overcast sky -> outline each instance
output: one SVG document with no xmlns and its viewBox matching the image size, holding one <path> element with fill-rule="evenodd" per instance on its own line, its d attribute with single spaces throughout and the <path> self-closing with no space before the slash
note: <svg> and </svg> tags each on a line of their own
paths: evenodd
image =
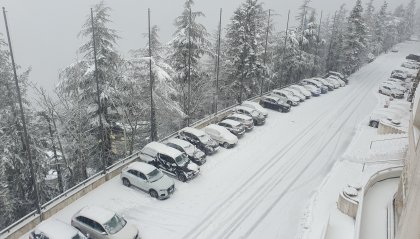
<svg viewBox="0 0 420 239">
<path fill-rule="evenodd" d="M 16 62 L 25 68 L 32 67 L 32 72 L 30 76 L 30 81 L 34 82 L 51 92 L 57 83 L 58 72 L 77 58 L 77 50 L 85 39 L 78 39 L 77 35 L 92 6 L 101 0 L 0 0 L 0 5 L 6 8 L 13 44 Z M 117 44 L 122 54 L 126 54 L 131 49 L 136 49 L 146 45 L 141 33 L 147 32 L 147 8 L 151 8 L 152 16 L 152 24 L 158 25 L 161 31 L 160 35 L 163 42 L 169 41 L 175 29 L 173 25 L 174 19 L 182 12 L 184 0 L 106 0 L 105 3 L 112 8 L 112 27 L 118 31 L 121 38 Z M 214 32 L 218 23 L 219 8 L 223 8 L 223 27 L 227 24 L 233 12 L 244 0 L 196 0 L 194 10 L 201 10 L 207 16 L 199 20 L 207 27 L 208 32 Z M 298 0 L 264 0 L 264 9 L 272 9 L 277 15 L 273 16 L 277 30 L 284 28 L 287 20 L 287 10 L 291 9 L 291 17 L 293 21 L 298 8 L 302 1 Z M 319 11 L 323 10 L 324 16 L 334 13 L 343 2 L 350 10 L 357 0 L 312 0 L 310 5 Z M 388 0 L 391 10 L 401 3 L 406 4 L 409 0 Z M 5 36 L 4 21 L 1 17 L 0 32 Z M 382 4 L 383 0 L 375 0 L 377 6 Z"/>
</svg>

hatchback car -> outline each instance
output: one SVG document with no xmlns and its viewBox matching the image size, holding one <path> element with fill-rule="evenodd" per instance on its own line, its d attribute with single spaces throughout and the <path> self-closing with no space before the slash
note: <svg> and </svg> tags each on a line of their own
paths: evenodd
<svg viewBox="0 0 420 239">
<path fill-rule="evenodd" d="M 282 90 L 273 90 L 272 93 L 274 95 L 286 98 L 287 99 L 287 103 L 292 106 L 298 106 L 300 101 L 300 99 L 292 94 L 291 92 Z"/>
<path fill-rule="evenodd" d="M 321 89 L 317 87 L 314 85 L 309 84 L 305 84 L 301 86 L 303 87 L 309 91 L 312 95 L 312 96 L 317 97 L 321 95 Z"/>
<path fill-rule="evenodd" d="M 263 96 L 260 101 L 260 103 L 263 107 L 268 108 L 279 111 L 284 112 L 289 112 L 291 108 L 289 104 L 287 103 L 287 99 L 271 95 L 268 96 Z"/>
<path fill-rule="evenodd" d="M 94 239 L 126 239 L 130 238 L 136 239 L 140 239 L 138 229 L 133 225 L 127 222 L 123 217 L 116 213 L 110 210 L 101 207 L 95 206 L 89 206 L 83 208 L 74 215 L 71 220 L 71 225 L 76 228 L 84 234 L 89 238 Z"/>
<path fill-rule="evenodd" d="M 293 89 L 298 91 L 303 95 L 307 98 L 305 99 L 310 99 L 312 95 L 312 93 L 307 89 L 303 86 L 299 85 L 291 85 L 287 88 Z"/>
<path fill-rule="evenodd" d="M 313 80 L 317 81 L 327 87 L 329 91 L 333 91 L 336 87 L 333 84 L 326 80 L 322 78 L 312 78 Z"/>
<path fill-rule="evenodd" d="M 240 137 L 244 135 L 245 133 L 245 126 L 241 123 L 240 122 L 228 119 L 226 119 L 222 121 L 217 124 L 225 128 L 238 137 Z"/>
<path fill-rule="evenodd" d="M 298 98 L 299 98 L 300 102 L 304 102 L 306 100 L 306 96 L 299 92 L 301 91 L 293 89 L 291 88 L 287 87 L 283 89 L 282 90 L 290 92 L 292 95 Z"/>
<path fill-rule="evenodd" d="M 264 115 L 265 118 L 267 118 L 268 114 L 267 110 L 262 107 L 257 102 L 249 101 L 243 101 L 241 105 L 246 107 L 251 108 L 258 111 L 260 114 Z"/>
<path fill-rule="evenodd" d="M 146 163 L 140 162 L 133 162 L 123 169 L 120 176 L 123 183 L 126 187 L 134 186 L 144 191 L 149 193 L 152 198 L 162 199 L 169 198 L 175 189 L 175 185 L 173 180 L 163 173 L 158 169 L 152 165 Z"/>
<path fill-rule="evenodd" d="M 247 116 L 252 117 L 253 120 L 255 125 L 263 125 L 265 122 L 265 117 L 260 113 L 256 110 L 248 107 L 242 106 L 238 106 L 233 109 L 233 112 L 240 114 L 246 115 Z"/>
<path fill-rule="evenodd" d="M 187 154 L 187 155 L 190 159 L 192 161 L 198 165 L 203 165 L 206 161 L 206 154 L 195 146 L 189 142 L 181 139 L 173 138 L 171 138 L 167 140 L 165 144 L 168 146 L 178 150 Z"/>
<path fill-rule="evenodd" d="M 393 72 L 392 70 L 391 77 L 391 78 L 395 78 L 397 79 L 404 80 L 408 77 L 406 72 L 402 70 L 394 70 Z"/>
<path fill-rule="evenodd" d="M 218 143 L 214 141 L 211 137 L 204 132 L 204 131 L 190 127 L 186 127 L 184 128 L 178 132 L 178 134 L 177 138 L 188 141 L 202 151 L 207 155 L 209 155 L 213 154 L 217 151 L 219 147 Z"/>
<path fill-rule="evenodd" d="M 63 222 L 54 219 L 50 219 L 40 223 L 34 230 L 30 232 L 29 239 L 86 239 L 86 237 L 80 232 L 75 228 Z"/>
<path fill-rule="evenodd" d="M 252 118 L 253 117 L 251 117 L 241 114 L 234 113 L 224 118 L 224 119 L 228 119 L 236 121 L 241 123 L 245 126 L 245 130 L 247 131 L 251 131 L 254 127 L 254 122 Z"/>
<path fill-rule="evenodd" d="M 235 146 L 238 142 L 238 138 L 228 130 L 225 128 L 221 126 L 214 124 L 210 124 L 204 128 L 204 131 L 217 142 L 221 145 L 226 148 L 230 148 Z"/>
<path fill-rule="evenodd" d="M 325 94 L 328 93 L 328 87 L 323 85 L 323 84 L 319 82 L 312 79 L 303 79 L 303 81 L 302 79 L 300 83 L 301 85 L 305 85 L 307 84 L 312 85 L 320 89 L 321 90 L 321 94 Z"/>
<path fill-rule="evenodd" d="M 379 93 L 382 94 L 393 97 L 394 98 L 400 99 L 404 98 L 404 93 L 401 91 L 391 86 L 387 85 L 380 85 L 379 89 Z"/>
</svg>

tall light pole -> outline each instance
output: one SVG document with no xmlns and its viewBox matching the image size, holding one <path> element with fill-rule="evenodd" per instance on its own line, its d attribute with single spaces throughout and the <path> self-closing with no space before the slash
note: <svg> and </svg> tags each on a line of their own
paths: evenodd
<svg viewBox="0 0 420 239">
<path fill-rule="evenodd" d="M 19 83 L 18 80 L 16 68 L 10 35 L 8 25 L 5 8 L 3 6 L 3 13 L 5 24 L 10 55 L 13 71 L 14 78 L 19 105 L 20 111 L 20 116 L 24 133 L 25 142 L 26 146 L 26 155 L 29 162 L 31 178 L 35 194 L 35 203 L 36 209 L 39 214 L 41 213 L 40 200 L 39 194 L 37 186 L 37 183 L 34 171 L 33 163 L 32 159 L 29 136 L 27 130 L 26 121 L 22 101 Z"/>
</svg>

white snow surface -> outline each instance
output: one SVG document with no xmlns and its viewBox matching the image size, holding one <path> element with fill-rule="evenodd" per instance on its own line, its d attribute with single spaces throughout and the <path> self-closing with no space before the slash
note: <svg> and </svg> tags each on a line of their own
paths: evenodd
<svg viewBox="0 0 420 239">
<path fill-rule="evenodd" d="M 375 61 L 363 67 L 349 78 L 349 85 L 304 102 L 289 113 L 270 111 L 265 125 L 257 127 L 243 137 L 234 149 L 221 149 L 213 156 L 208 157 L 207 163 L 202 166 L 200 175 L 187 183 L 176 182 L 176 191 L 172 197 L 163 201 L 156 200 L 133 188 L 124 187 L 118 176 L 78 200 L 53 216 L 69 224 L 72 216 L 81 208 L 88 205 L 97 205 L 116 211 L 138 227 L 142 238 L 295 238 L 299 236 L 301 218 L 307 205 L 335 163 L 340 160 L 355 133 L 356 127 L 379 104 L 375 93 L 380 82 L 388 78 L 392 70 L 401 64 L 408 53 L 416 53 L 414 49 L 420 49 L 420 42 L 408 42 L 399 46 L 400 52 L 378 56 Z"/>
</svg>

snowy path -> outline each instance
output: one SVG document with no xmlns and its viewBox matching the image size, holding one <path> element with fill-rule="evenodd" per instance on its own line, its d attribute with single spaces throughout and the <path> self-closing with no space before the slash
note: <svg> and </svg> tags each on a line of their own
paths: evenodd
<svg viewBox="0 0 420 239">
<path fill-rule="evenodd" d="M 118 211 L 139 227 L 143 238 L 294 238 L 298 231 L 301 216 L 307 203 L 335 162 L 339 160 L 353 136 L 356 125 L 365 118 L 377 104 L 377 97 L 371 92 L 376 92 L 378 83 L 386 79 L 392 70 L 401 64 L 403 57 L 420 45 L 412 42 L 400 45 L 400 52 L 381 56 L 372 63 L 362 68 L 350 78 L 350 85 L 305 102 L 286 114 L 270 111 L 266 125 L 257 128 L 243 137 L 235 148 L 227 150 L 223 149 L 215 155 L 208 158 L 207 163 L 202 166 L 202 174 L 189 183 L 176 182 L 177 189 L 172 198 L 164 201 L 157 201 L 140 191 L 122 186 L 119 178 L 115 178 L 77 201 L 54 216 L 68 223 L 73 214 L 83 206 L 92 204 L 99 205 Z"/>
</svg>

